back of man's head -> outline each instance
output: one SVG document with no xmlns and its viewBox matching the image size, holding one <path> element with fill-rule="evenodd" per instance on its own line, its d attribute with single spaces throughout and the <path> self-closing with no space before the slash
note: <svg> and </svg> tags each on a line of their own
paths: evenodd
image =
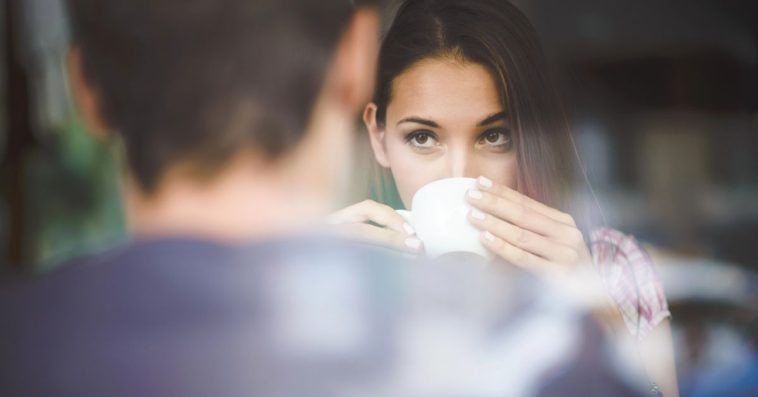
<svg viewBox="0 0 758 397">
<path fill-rule="evenodd" d="M 96 94 L 99 113 L 108 130 L 119 134 L 123 140 L 131 173 L 145 192 L 154 190 L 164 172 L 176 162 L 188 163 L 201 173 L 212 173 L 241 149 L 249 148 L 275 159 L 296 144 L 303 133 L 339 38 L 354 12 L 355 2 L 347 0 L 68 0 L 74 36 L 74 47 L 80 51 L 83 80 Z"/>
</svg>

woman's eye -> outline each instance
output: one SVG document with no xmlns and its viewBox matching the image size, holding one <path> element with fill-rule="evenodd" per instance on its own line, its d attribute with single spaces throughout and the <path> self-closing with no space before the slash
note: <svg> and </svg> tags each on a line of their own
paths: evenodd
<svg viewBox="0 0 758 397">
<path fill-rule="evenodd" d="M 492 146 L 502 148 L 510 145 L 511 141 L 510 130 L 491 130 L 484 133 L 480 138 L 480 143 L 488 146 Z"/>
<path fill-rule="evenodd" d="M 436 139 L 432 133 L 428 131 L 417 131 L 410 134 L 405 138 L 407 142 L 414 147 L 419 148 L 425 149 L 434 147 L 436 144 Z"/>
</svg>

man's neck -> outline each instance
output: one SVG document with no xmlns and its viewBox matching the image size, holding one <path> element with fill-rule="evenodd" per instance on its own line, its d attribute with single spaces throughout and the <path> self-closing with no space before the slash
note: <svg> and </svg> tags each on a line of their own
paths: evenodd
<svg viewBox="0 0 758 397">
<path fill-rule="evenodd" d="M 210 181 L 202 182 L 181 172 L 168 172 L 162 180 L 157 190 L 151 194 L 146 194 L 132 182 L 128 182 L 125 191 L 127 219 L 131 232 L 138 237 L 154 237 L 177 236 L 194 237 L 232 243 L 272 237 L 300 232 L 311 226 L 325 210 L 325 200 L 294 189 L 297 184 L 272 167 L 265 167 L 258 163 L 243 158 L 233 162 Z"/>
</svg>

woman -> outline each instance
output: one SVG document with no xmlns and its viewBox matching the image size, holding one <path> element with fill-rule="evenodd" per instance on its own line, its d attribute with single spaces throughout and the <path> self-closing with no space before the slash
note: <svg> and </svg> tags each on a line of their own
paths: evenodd
<svg viewBox="0 0 758 397">
<path fill-rule="evenodd" d="M 580 170 L 577 154 L 560 103 L 551 87 L 537 35 L 527 18 L 514 6 L 503 0 L 410 0 L 402 4 L 381 46 L 375 99 L 365 108 L 364 117 L 376 162 L 391 173 L 403 204 L 408 207 L 414 193 L 428 182 L 447 177 L 478 177 L 478 186 L 467 194 L 473 208 L 468 219 L 482 231 L 482 243 L 500 259 L 547 277 L 559 273 L 569 273 L 582 264 L 595 263 L 631 335 L 636 337 L 649 378 L 667 396 L 678 396 L 668 320 L 669 313 L 660 282 L 648 257 L 633 238 L 608 228 L 592 228 L 588 217 L 571 202 L 583 188 L 589 187 Z M 357 238 L 416 253 L 424 250 L 410 226 L 388 206 L 368 200 L 334 213 L 331 221 L 350 229 Z"/>
</svg>

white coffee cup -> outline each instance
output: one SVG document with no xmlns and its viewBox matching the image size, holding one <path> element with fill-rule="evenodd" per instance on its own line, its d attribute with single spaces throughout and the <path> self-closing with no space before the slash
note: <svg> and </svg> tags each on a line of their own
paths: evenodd
<svg viewBox="0 0 758 397">
<path fill-rule="evenodd" d="M 411 211 L 401 210 L 396 210 L 416 231 L 417 236 L 423 243 L 426 254 L 432 258 L 446 254 L 460 252 L 476 254 L 487 259 L 492 259 L 492 254 L 481 244 L 480 237 L 481 232 L 468 221 L 467 216 L 472 207 L 466 201 L 467 191 L 476 187 L 476 180 L 472 178 L 448 178 L 435 181 L 421 187 L 412 198 Z"/>
</svg>

